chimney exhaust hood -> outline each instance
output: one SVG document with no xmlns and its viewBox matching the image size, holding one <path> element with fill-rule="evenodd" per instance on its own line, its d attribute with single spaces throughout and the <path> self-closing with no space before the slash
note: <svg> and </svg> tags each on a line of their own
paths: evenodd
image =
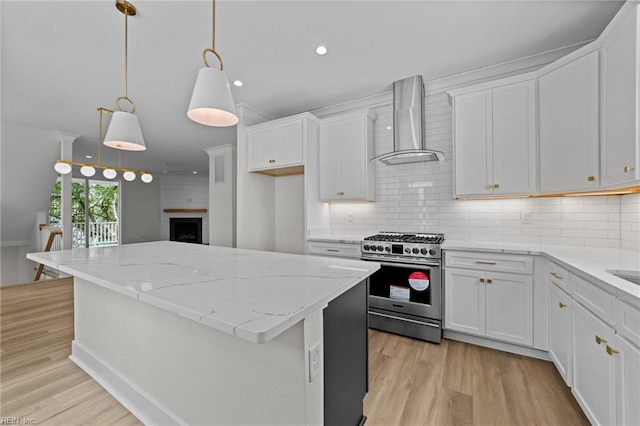
<svg viewBox="0 0 640 426">
<path fill-rule="evenodd" d="M 371 161 L 375 160 L 387 165 L 393 165 L 433 161 L 445 161 L 444 152 L 427 149 L 425 145 L 424 129 L 424 90 L 423 79 L 421 75 L 416 76 L 393 82 L 393 116 L 394 148 L 392 152 L 374 157 Z"/>
</svg>

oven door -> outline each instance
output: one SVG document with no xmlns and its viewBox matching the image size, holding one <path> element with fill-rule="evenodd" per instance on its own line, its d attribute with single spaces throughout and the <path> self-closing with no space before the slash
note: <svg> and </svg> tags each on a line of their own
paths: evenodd
<svg viewBox="0 0 640 426">
<path fill-rule="evenodd" d="M 369 277 L 370 289 L 369 303 L 371 307 L 394 312 L 404 313 L 416 316 L 441 320 L 441 270 L 439 264 L 415 264 L 380 262 L 381 268 Z"/>
</svg>

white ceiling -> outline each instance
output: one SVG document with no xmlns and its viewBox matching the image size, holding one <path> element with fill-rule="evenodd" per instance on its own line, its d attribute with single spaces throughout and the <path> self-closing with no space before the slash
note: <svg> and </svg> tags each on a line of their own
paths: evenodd
<svg viewBox="0 0 640 426">
<path fill-rule="evenodd" d="M 421 73 L 426 81 L 555 49 L 597 37 L 623 3 L 616 1 L 325 1 L 217 0 L 216 46 L 231 80 L 240 79 L 246 84 L 241 88 L 231 87 L 236 103 L 244 103 L 274 118 L 327 106 L 389 90 L 392 81 Z M 114 8 L 115 1 L 1 1 L 2 120 L 84 135 L 81 143 L 75 143 L 76 156 L 97 152 L 98 106 L 115 108 L 115 98 L 124 94 L 124 17 Z M 185 116 L 196 74 L 202 64 L 201 51 L 211 45 L 211 1 L 164 1 L 132 0 L 139 13 L 129 19 L 129 96 L 135 103 L 148 149 L 140 153 L 125 153 L 124 164 L 157 172 L 166 169 L 207 173 L 208 159 L 203 149 L 232 142 L 236 130 L 209 128 L 192 122 Z M 313 52 L 317 44 L 325 44 L 330 52 L 322 58 Z M 112 164 L 108 154 L 104 162 Z"/>
</svg>

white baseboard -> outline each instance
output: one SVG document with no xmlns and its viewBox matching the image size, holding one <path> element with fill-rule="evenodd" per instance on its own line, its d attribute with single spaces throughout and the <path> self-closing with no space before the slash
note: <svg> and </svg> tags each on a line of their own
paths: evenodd
<svg viewBox="0 0 640 426">
<path fill-rule="evenodd" d="M 547 351 L 521 346 L 504 342 L 497 341 L 454 331 L 448 330 L 443 330 L 443 337 L 454 340 L 481 346 L 516 354 L 530 357 L 548 361 L 552 361 Z"/>
<path fill-rule="evenodd" d="M 89 375 L 145 425 L 183 425 L 187 424 L 166 408 L 121 375 L 80 343 L 74 340 L 72 344 L 72 354 L 68 357 Z"/>
</svg>

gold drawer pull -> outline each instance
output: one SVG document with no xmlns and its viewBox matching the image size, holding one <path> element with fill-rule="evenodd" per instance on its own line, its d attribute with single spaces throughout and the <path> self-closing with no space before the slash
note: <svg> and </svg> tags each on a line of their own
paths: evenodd
<svg viewBox="0 0 640 426">
<path fill-rule="evenodd" d="M 606 352 L 611 356 L 615 354 L 619 353 L 619 351 L 607 345 L 606 348 Z"/>
<path fill-rule="evenodd" d="M 485 281 L 485 279 L 483 278 L 479 278 L 479 281 L 482 283 L 486 282 Z"/>
<path fill-rule="evenodd" d="M 596 335 L 595 337 L 595 341 L 599 346 L 602 343 L 607 343 L 607 340 Z"/>
<path fill-rule="evenodd" d="M 559 302 L 559 308 L 562 309 L 567 307 L 567 305 L 561 302 Z"/>
<path fill-rule="evenodd" d="M 480 261 L 475 261 L 476 264 L 491 265 L 496 265 L 496 262 Z"/>
<path fill-rule="evenodd" d="M 499 184 L 494 184 L 494 188 L 497 189 L 499 188 Z"/>
<path fill-rule="evenodd" d="M 330 252 L 340 252 L 340 250 L 338 249 L 334 249 L 328 248 L 327 251 Z"/>
<path fill-rule="evenodd" d="M 550 272 L 550 276 L 551 274 L 554 278 L 562 280 L 564 278 L 555 272 Z"/>
<path fill-rule="evenodd" d="M 635 170 L 634 168 L 629 166 L 625 166 L 623 169 L 623 170 L 625 173 L 630 172 Z"/>
<path fill-rule="evenodd" d="M 595 177 L 593 176 L 588 176 L 587 179 L 587 181 L 595 181 Z"/>
<path fill-rule="evenodd" d="M 344 192 L 338 191 L 337 194 L 339 196 L 343 196 L 344 194 Z"/>
<path fill-rule="evenodd" d="M 488 279 L 485 281 L 489 284 L 492 284 L 492 279 Z"/>
</svg>

